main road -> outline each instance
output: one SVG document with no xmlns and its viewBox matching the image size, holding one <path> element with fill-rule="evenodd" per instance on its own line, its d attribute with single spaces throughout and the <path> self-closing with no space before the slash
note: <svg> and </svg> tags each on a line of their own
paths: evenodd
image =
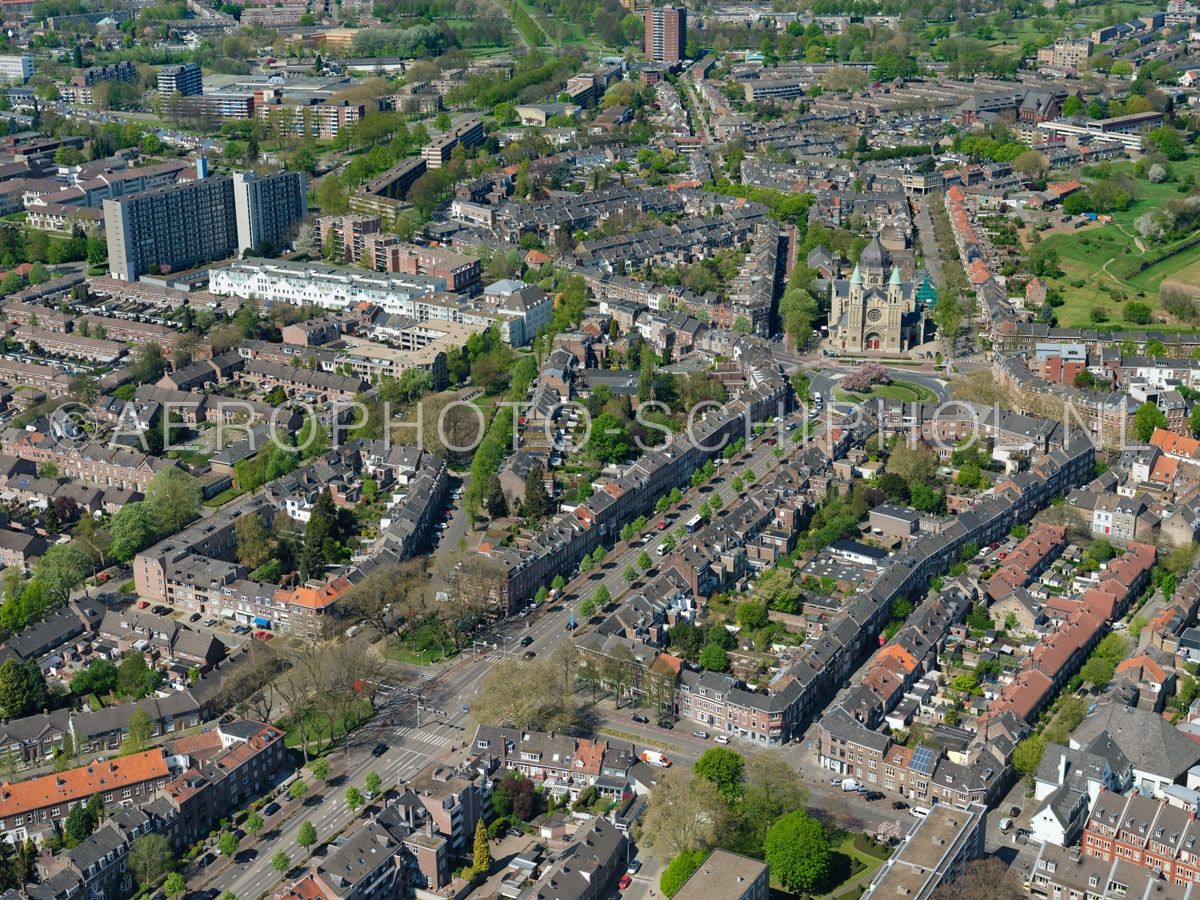
<svg viewBox="0 0 1200 900">
<path fill-rule="evenodd" d="M 531 651 L 541 657 L 590 627 L 577 609 L 603 583 L 615 599 L 629 588 L 622 575 L 644 550 L 657 560 L 656 547 L 666 535 L 655 530 L 656 516 L 641 535 L 615 546 L 597 572 L 575 577 L 564 589 L 563 602 L 538 609 L 531 616 L 503 619 L 471 649 L 450 664 L 425 670 L 425 677 L 414 685 L 383 684 L 377 693 L 378 714 L 365 726 L 354 732 L 344 749 L 331 756 L 334 777 L 324 785 L 310 778 L 309 793 L 303 800 L 281 800 L 281 809 L 266 821 L 267 829 L 257 840 L 244 840 L 233 865 L 220 862 L 188 872 L 191 888 L 230 892 L 242 900 L 263 896 L 281 879 L 269 862 L 276 852 L 283 849 L 295 867 L 308 857 L 295 841 L 302 822 L 311 820 L 322 842 L 342 830 L 360 814 L 345 806 L 345 789 L 352 785 L 365 792 L 364 778 L 372 770 L 380 775 L 384 788 L 402 784 L 434 760 L 450 760 L 464 745 L 474 727 L 468 709 L 494 659 Z M 731 483 L 734 475 L 752 471 L 759 481 L 801 447 L 783 427 L 800 416 L 794 413 L 766 432 L 753 438 L 746 449 L 720 468 L 708 485 L 689 490 L 674 511 L 678 522 L 686 521 L 708 497 L 719 496 L 727 508 L 738 496 Z M 689 746 L 686 756 L 697 755 L 705 745 L 689 735 L 672 735 L 669 740 Z M 827 422 L 813 421 L 808 441 L 819 440 Z M 655 734 L 632 725 L 622 729 L 644 734 L 651 745 Z M 371 753 L 381 742 L 388 748 L 377 758 Z M 566 627 L 573 618 L 580 628 L 572 633 Z M 532 638 L 526 647 L 519 646 L 525 636 Z M 776 447 L 784 448 L 782 459 L 776 455 Z"/>
</svg>

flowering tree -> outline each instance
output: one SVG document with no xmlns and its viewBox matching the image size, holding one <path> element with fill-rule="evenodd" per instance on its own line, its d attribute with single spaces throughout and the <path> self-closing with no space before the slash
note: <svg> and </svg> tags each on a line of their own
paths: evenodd
<svg viewBox="0 0 1200 900">
<path fill-rule="evenodd" d="M 869 390 L 872 384 L 886 384 L 890 380 L 886 369 L 878 363 L 872 362 L 866 362 L 844 377 L 839 385 L 846 390 L 854 392 L 863 392 Z"/>
</svg>

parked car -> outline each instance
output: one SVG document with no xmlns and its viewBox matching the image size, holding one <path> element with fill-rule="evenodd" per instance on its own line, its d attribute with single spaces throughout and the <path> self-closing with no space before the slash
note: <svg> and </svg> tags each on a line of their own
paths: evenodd
<svg viewBox="0 0 1200 900">
<path fill-rule="evenodd" d="M 649 724 L 649 719 L 645 716 L 638 714 L 632 715 L 632 721 L 639 724 Z"/>
<path fill-rule="evenodd" d="M 530 645 L 533 641 L 533 637 L 526 635 L 528 636 L 523 637 L 519 643 L 521 647 L 526 647 Z"/>
<path fill-rule="evenodd" d="M 536 652 L 531 650 L 527 650 L 523 655 L 523 659 L 528 660 L 532 659 L 536 657 Z"/>
<path fill-rule="evenodd" d="M 271 816 L 278 812 L 280 808 L 279 804 L 275 802 L 271 802 L 263 808 L 263 815 L 267 817 Z"/>
<path fill-rule="evenodd" d="M 891 805 L 894 810 L 903 810 L 908 808 L 910 805 L 903 801 L 894 801 Z"/>
<path fill-rule="evenodd" d="M 514 828 L 509 828 L 506 832 L 507 836 L 519 838 L 523 836 L 523 832 Z"/>
<path fill-rule="evenodd" d="M 885 798 L 885 794 L 879 791 L 869 790 L 864 793 L 865 799 L 869 801 L 877 801 Z"/>
<path fill-rule="evenodd" d="M 210 628 L 217 626 L 217 621 L 214 619 L 209 619 L 203 622 L 203 626 Z"/>
<path fill-rule="evenodd" d="M 143 610 L 149 607 L 150 605 L 148 601 L 142 601 L 138 603 L 137 608 Z"/>
<path fill-rule="evenodd" d="M 674 726 L 672 722 L 666 721 L 661 721 L 658 723 L 658 727 L 665 730 L 673 730 Z"/>
<path fill-rule="evenodd" d="M 192 623 L 198 622 L 201 618 L 201 613 L 194 613 L 190 615 L 188 621 Z"/>
<path fill-rule="evenodd" d="M 831 779 L 830 784 L 831 786 L 840 787 L 845 779 L 839 777 L 837 778 Z"/>
<path fill-rule="evenodd" d="M 1010 807 L 1009 816 L 1015 819 L 1020 816 L 1021 812 L 1021 806 L 1015 806 Z"/>
<path fill-rule="evenodd" d="M 626 890 L 632 883 L 632 876 L 627 872 L 623 874 L 618 882 L 618 888 L 622 891 Z"/>
<path fill-rule="evenodd" d="M 717 744 L 730 744 L 730 738 L 726 735 L 719 735 L 714 739 Z"/>
<path fill-rule="evenodd" d="M 641 868 L 641 864 L 639 860 L 633 858 L 628 865 L 627 870 L 626 870 L 628 874 L 635 874 Z"/>
<path fill-rule="evenodd" d="M 693 736 L 702 739 L 708 739 L 709 736 L 707 732 L 701 730 L 693 731 Z"/>
</svg>

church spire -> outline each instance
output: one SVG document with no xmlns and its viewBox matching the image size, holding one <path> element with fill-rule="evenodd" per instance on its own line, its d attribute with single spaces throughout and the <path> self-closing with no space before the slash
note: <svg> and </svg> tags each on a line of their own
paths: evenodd
<svg viewBox="0 0 1200 900">
<path fill-rule="evenodd" d="M 855 267 L 851 276 L 850 283 L 852 285 L 861 285 L 863 281 L 861 270 L 859 265 L 856 263 Z"/>
<path fill-rule="evenodd" d="M 899 286 L 902 284 L 900 271 L 898 267 L 894 266 L 892 270 L 889 283 L 890 285 Z"/>
</svg>

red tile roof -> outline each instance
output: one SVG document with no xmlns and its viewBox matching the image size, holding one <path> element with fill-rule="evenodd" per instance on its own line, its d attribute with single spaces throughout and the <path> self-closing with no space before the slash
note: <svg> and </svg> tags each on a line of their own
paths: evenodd
<svg viewBox="0 0 1200 900">
<path fill-rule="evenodd" d="M 60 773 L 50 774 L 20 782 L 0 784 L 0 820 L 50 806 L 86 799 L 93 795 L 169 777 L 170 772 L 165 751 L 161 747 L 102 762 L 97 761 Z"/>
</svg>

